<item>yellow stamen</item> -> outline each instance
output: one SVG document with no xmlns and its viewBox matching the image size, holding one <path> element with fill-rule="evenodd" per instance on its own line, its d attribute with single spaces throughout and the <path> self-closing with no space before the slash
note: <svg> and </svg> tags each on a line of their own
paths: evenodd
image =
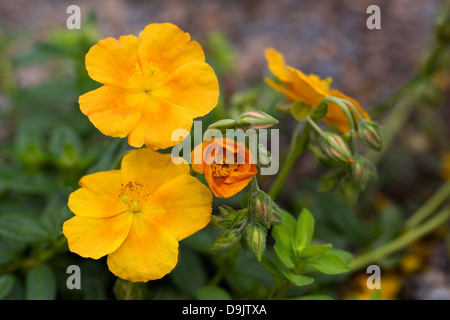
<svg viewBox="0 0 450 320">
<path fill-rule="evenodd" d="M 129 181 L 127 184 L 122 184 L 122 188 L 119 196 L 124 203 L 128 205 L 129 209 L 133 212 L 137 212 L 141 211 L 148 198 L 149 194 L 147 189 L 147 185 L 144 185 L 134 181 Z"/>
<path fill-rule="evenodd" d="M 238 170 L 238 164 L 219 164 L 215 163 L 211 165 L 212 173 L 213 177 L 216 178 L 224 178 L 228 177 L 231 173 Z"/>
</svg>

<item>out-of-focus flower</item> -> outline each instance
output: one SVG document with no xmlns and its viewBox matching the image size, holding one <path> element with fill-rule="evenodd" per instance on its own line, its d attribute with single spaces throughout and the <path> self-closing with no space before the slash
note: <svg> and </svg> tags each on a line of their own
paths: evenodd
<svg viewBox="0 0 450 320">
<path fill-rule="evenodd" d="M 402 286 L 402 281 L 401 277 L 396 273 L 390 272 L 388 273 L 383 273 L 380 278 L 380 289 L 370 289 L 367 285 L 368 274 L 359 274 L 355 276 L 351 284 L 350 283 L 351 288 L 344 294 L 344 299 L 369 300 L 396 300 Z"/>
<path fill-rule="evenodd" d="M 288 99 L 293 102 L 298 101 L 302 101 L 314 107 L 318 105 L 320 101 L 327 97 L 332 96 L 346 100 L 352 103 L 364 119 L 370 119 L 369 115 L 364 111 L 356 100 L 344 94 L 338 90 L 329 88 L 332 80 L 330 77 L 324 80 L 314 74 L 306 75 L 301 71 L 286 65 L 282 54 L 272 48 L 265 49 L 265 55 L 268 62 L 268 66 L 270 70 L 280 81 L 281 85 L 268 78 L 265 79 L 266 83 L 274 89 L 282 94 Z M 322 120 L 326 123 L 345 133 L 350 130 L 347 118 L 340 107 L 331 101 L 328 105 L 328 111 L 326 115 Z M 356 122 L 359 118 L 355 115 Z"/>
<path fill-rule="evenodd" d="M 169 154 L 163 154 L 145 148 L 131 151 L 122 160 L 121 169 L 95 173 L 83 177 L 79 183 L 81 187 L 69 196 L 68 206 L 75 215 L 63 224 L 63 233 L 67 238 L 70 251 L 96 260 L 108 254 L 107 262 L 109 269 L 118 277 L 135 282 L 159 279 L 171 271 L 178 262 L 178 242 L 206 226 L 210 220 L 212 197 L 210 190 L 197 179 L 191 176 L 188 164 L 174 165 Z"/>
<path fill-rule="evenodd" d="M 450 152 L 446 152 L 442 158 L 441 175 L 444 179 L 449 180 L 450 180 Z"/>
<path fill-rule="evenodd" d="M 257 169 L 250 152 L 244 144 L 227 138 L 222 138 L 204 142 L 196 147 L 192 152 L 191 157 L 193 170 L 199 173 L 204 174 L 205 178 L 214 194 L 218 197 L 227 198 L 236 194 L 246 187 L 253 177 L 257 173 Z"/>
<path fill-rule="evenodd" d="M 104 85 L 79 97 L 80 109 L 99 130 L 105 135 L 122 138 L 128 136 L 128 142 L 131 146 L 140 147 L 144 144 L 151 149 L 163 149 L 176 145 L 179 141 L 171 141 L 172 132 L 177 129 L 185 129 L 190 131 L 194 118 L 207 114 L 216 106 L 219 93 L 218 80 L 213 70 L 205 61 L 204 52 L 198 43 L 190 40 L 190 35 L 171 23 L 149 24 L 140 34 L 140 38 L 133 35 L 120 36 L 119 40 L 111 38 L 101 40 L 89 50 L 86 56 L 86 68 L 91 78 Z"/>
</svg>

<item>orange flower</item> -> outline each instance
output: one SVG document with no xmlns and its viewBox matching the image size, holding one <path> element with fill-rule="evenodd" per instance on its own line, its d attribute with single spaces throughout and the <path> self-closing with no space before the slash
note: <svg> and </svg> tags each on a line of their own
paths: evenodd
<svg viewBox="0 0 450 320">
<path fill-rule="evenodd" d="M 175 165 L 171 160 L 171 154 L 161 154 L 146 148 L 131 151 L 122 160 L 121 169 L 95 173 L 83 177 L 78 184 L 82 187 L 70 194 L 68 206 L 75 215 L 63 224 L 63 233 L 67 238 L 70 251 L 96 260 L 108 254 L 107 262 L 109 269 L 118 277 L 132 281 L 147 281 L 161 278 L 174 268 L 178 260 L 178 242 L 206 226 L 210 220 L 212 197 L 211 191 L 197 179 L 190 175 L 190 168 L 188 164 Z"/>
<path fill-rule="evenodd" d="M 225 138 L 204 142 L 193 150 L 191 155 L 192 163 L 192 167 L 196 172 L 204 174 L 205 178 L 214 194 L 218 197 L 227 198 L 236 194 L 246 187 L 253 177 L 257 172 L 256 166 L 252 160 L 251 154 L 243 143 L 238 143 L 233 140 Z"/>
<path fill-rule="evenodd" d="M 281 86 L 269 78 L 265 78 L 265 82 L 282 94 L 291 101 L 302 101 L 312 106 L 317 106 L 320 101 L 327 97 L 332 96 L 347 100 L 352 103 L 364 119 L 370 119 L 369 115 L 363 110 L 357 101 L 350 97 L 335 89 L 329 89 L 332 79 L 328 78 L 324 80 L 320 79 L 316 74 L 306 75 L 301 71 L 286 65 L 282 54 L 272 48 L 265 49 L 265 55 L 268 62 L 268 66 L 270 70 L 281 82 Z M 328 103 L 328 110 L 327 114 L 323 119 L 324 122 L 336 128 L 342 132 L 348 132 L 350 129 L 347 118 L 339 106 L 334 103 Z M 358 118 L 355 114 L 355 118 L 358 122 Z"/>
<path fill-rule="evenodd" d="M 205 61 L 204 52 L 198 43 L 190 40 L 190 35 L 171 23 L 150 24 L 141 32 L 139 38 L 133 35 L 121 36 L 119 40 L 108 38 L 101 40 L 89 50 L 86 56 L 86 68 L 91 78 L 105 85 L 83 95 L 79 99 L 80 109 L 99 130 L 105 135 L 122 138 L 128 136 L 128 141 L 131 146 L 140 147 L 145 144 L 152 149 L 164 149 L 175 145 L 180 141 L 171 141 L 172 132 L 176 129 L 185 129 L 190 131 L 194 118 L 202 116 L 210 112 L 217 104 L 219 91 L 217 78 L 213 70 Z"/>
</svg>

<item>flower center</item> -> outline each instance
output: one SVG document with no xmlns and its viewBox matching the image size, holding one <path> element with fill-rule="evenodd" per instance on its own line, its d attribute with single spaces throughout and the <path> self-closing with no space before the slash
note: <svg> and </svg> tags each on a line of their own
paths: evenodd
<svg viewBox="0 0 450 320">
<path fill-rule="evenodd" d="M 211 166 L 213 178 L 224 178 L 228 177 L 231 173 L 237 171 L 238 169 L 238 165 L 237 163 L 231 164 L 225 164 L 227 163 L 221 164 L 213 163 Z"/>
<path fill-rule="evenodd" d="M 125 184 L 122 184 L 121 192 L 119 196 L 124 203 L 128 205 L 129 209 L 133 212 L 137 212 L 141 211 L 148 198 L 149 194 L 147 189 L 147 185 L 136 182 L 129 181 Z"/>
<path fill-rule="evenodd" d="M 146 92 L 152 91 L 155 87 L 166 74 L 166 73 L 162 71 L 156 63 L 146 61 L 141 65 L 138 63 L 135 64 L 135 72 L 133 73 L 133 77 L 141 86 Z"/>
</svg>

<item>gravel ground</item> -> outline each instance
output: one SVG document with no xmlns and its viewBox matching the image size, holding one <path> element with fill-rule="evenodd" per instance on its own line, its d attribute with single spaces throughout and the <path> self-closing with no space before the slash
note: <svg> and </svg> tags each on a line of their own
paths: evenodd
<svg viewBox="0 0 450 320">
<path fill-rule="evenodd" d="M 79 5 L 84 18 L 89 10 L 95 10 L 98 16 L 101 32 L 106 36 L 117 37 L 124 34 L 137 34 L 150 22 L 173 22 L 188 32 L 199 42 L 208 32 L 218 30 L 225 33 L 237 47 L 238 63 L 236 70 L 236 89 L 243 88 L 250 81 L 258 81 L 268 72 L 263 52 L 266 47 L 273 46 L 285 55 L 287 63 L 304 71 L 334 78 L 334 86 L 359 100 L 363 106 L 368 106 L 380 100 L 408 79 L 422 53 L 422 49 L 431 38 L 432 24 L 441 4 L 442 0 L 357 0 L 341 0 L 337 1 L 323 0 L 308 1 L 290 0 L 249 0 L 245 1 L 231 0 L 197 0 L 133 1 L 115 0 L 93 1 L 80 0 L 72 1 L 46 0 L 29 1 L 23 0 L 1 0 L 0 5 L 0 30 L 5 28 L 9 30 L 30 29 L 35 38 L 45 37 L 46 33 L 53 28 L 64 28 L 67 17 L 66 8 L 71 4 Z M 381 10 L 381 30 L 369 30 L 366 26 L 366 8 L 372 4 L 378 4 Z"/>
</svg>

